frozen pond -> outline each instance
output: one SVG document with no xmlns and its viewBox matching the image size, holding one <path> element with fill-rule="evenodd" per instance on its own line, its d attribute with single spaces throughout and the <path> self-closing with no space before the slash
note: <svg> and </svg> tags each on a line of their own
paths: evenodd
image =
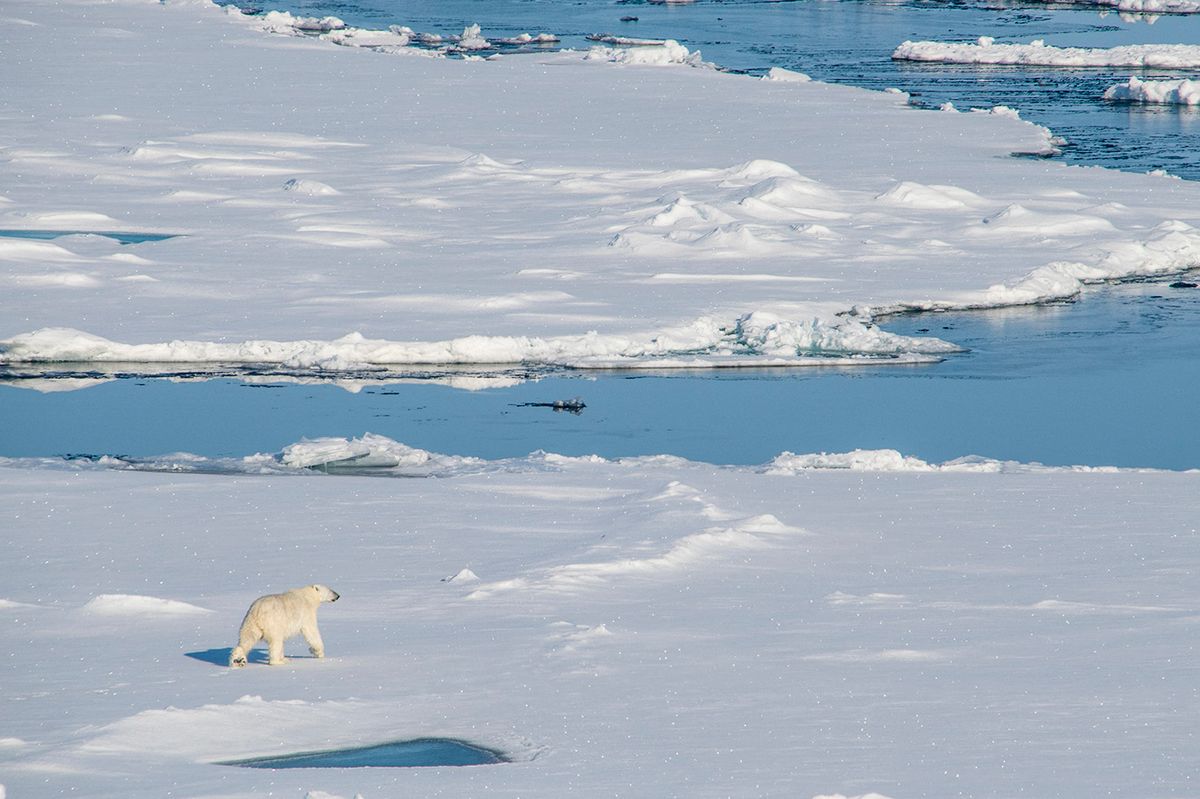
<svg viewBox="0 0 1200 799">
<path fill-rule="evenodd" d="M 305 437 L 354 437 L 370 431 L 430 451 L 494 458 L 522 456 L 534 450 L 613 457 L 666 453 L 711 463 L 758 464 L 785 450 L 801 453 L 887 447 L 934 462 L 971 454 L 1057 465 L 1077 464 L 1200 469 L 1200 431 L 1193 402 L 1200 388 L 1200 290 L 1155 282 L 1091 288 L 1078 303 L 975 312 L 919 314 L 886 319 L 884 327 L 899 333 L 939 335 L 971 349 L 935 365 L 641 373 L 551 373 L 510 385 L 466 390 L 435 381 L 300 384 L 272 379 L 81 379 L 12 379 L 0 387 L 0 417 L 21 421 L 0 433 L 0 455 L 13 457 L 75 454 L 154 455 L 182 451 L 213 457 L 275 452 Z M 587 405 L 579 413 L 559 412 L 545 405 L 578 397 Z"/>
<path fill-rule="evenodd" d="M 948 100 L 960 109 L 1007 104 L 1071 142 L 1063 154 L 1068 161 L 1142 172 L 1162 168 L 1188 179 L 1200 179 L 1200 109 L 1135 105 L 1103 101 L 1104 89 L 1134 75 L 1147 79 L 1194 78 L 1190 70 L 958 66 L 892 61 L 891 54 L 903 40 L 970 41 L 986 34 L 1000 43 L 1023 43 L 1042 38 L 1052 46 L 1106 48 L 1132 44 L 1190 44 L 1200 41 L 1200 15 L 1161 16 L 1103 14 L 1095 8 L 1022 2 L 915 2 L 911 0 L 842 0 L 838 2 L 775 2 L 771 0 L 714 0 L 677 4 L 617 0 L 584 0 L 567 4 L 549 0 L 350 0 L 282 0 L 254 5 L 241 0 L 240 7 L 284 8 L 309 16 L 335 15 L 355 26 L 381 28 L 400 23 L 418 30 L 451 35 L 476 22 L 485 36 L 501 37 L 548 32 L 561 36 L 563 47 L 586 48 L 595 44 L 584 36 L 608 32 L 627 37 L 674 38 L 722 67 L 756 73 L 777 66 L 803 71 L 819 80 L 878 89 L 896 87 L 912 93 L 915 104 L 935 108 Z"/>
</svg>

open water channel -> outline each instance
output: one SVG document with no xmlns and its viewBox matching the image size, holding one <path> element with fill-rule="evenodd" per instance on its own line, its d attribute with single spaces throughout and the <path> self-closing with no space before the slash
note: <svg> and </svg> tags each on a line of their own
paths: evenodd
<svg viewBox="0 0 1200 799">
<path fill-rule="evenodd" d="M 934 462 L 972 455 L 1031 462 L 1181 469 L 1200 468 L 1200 431 L 1195 402 L 1200 393 L 1200 288 L 1172 288 L 1166 281 L 1091 288 L 1078 303 L 998 310 L 904 315 L 883 321 L 893 333 L 938 335 L 970 349 L 933 365 L 644 372 L 553 372 L 494 382 L 468 380 L 476 390 L 455 387 L 456 374 L 373 381 L 298 383 L 271 377 L 236 378 L 186 374 L 154 379 L 70 372 L 71 378 L 10 377 L 0 387 L 0 417 L 21 420 L 0 435 L 0 456 L 89 455 L 149 456 L 182 451 L 216 458 L 277 451 L 305 437 L 354 437 L 370 431 L 430 451 L 491 458 L 518 457 L 538 449 L 565 454 L 615 457 L 664 453 L 720 464 L 762 464 L 781 452 L 842 452 L 857 448 L 890 448 Z M 549 407 L 577 397 L 585 404 L 577 413 Z"/>
</svg>

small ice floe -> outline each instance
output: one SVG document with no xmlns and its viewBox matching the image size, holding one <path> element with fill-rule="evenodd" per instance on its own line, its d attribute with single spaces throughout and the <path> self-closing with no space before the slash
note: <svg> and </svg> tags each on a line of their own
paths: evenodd
<svg viewBox="0 0 1200 799">
<path fill-rule="evenodd" d="M 668 39 L 658 43 L 639 43 L 635 46 L 609 47 L 601 46 L 593 47 L 585 56 L 585 60 L 594 61 L 606 61 L 614 63 L 630 65 L 650 65 L 657 66 L 684 65 L 698 67 L 712 67 L 702 61 L 700 51 L 693 52 L 673 39 Z"/>
<path fill-rule="evenodd" d="M 763 77 L 763 80 L 779 82 L 787 82 L 802 83 L 811 82 L 812 78 L 808 74 L 777 67 L 771 67 Z"/>
<path fill-rule="evenodd" d="M 662 39 L 650 39 L 644 38 L 626 37 L 609 33 L 601 33 L 597 34 L 590 34 L 585 37 L 587 40 L 624 47 L 639 46 L 661 46 L 666 44 L 668 40 Z"/>
<path fill-rule="evenodd" d="M 1116 67 L 1180 69 L 1200 67 L 1200 46 L 1179 44 L 1154 44 L 1130 45 L 1107 48 L 1056 47 L 1047 45 L 1044 40 L 1034 40 L 1027 44 L 996 44 L 992 38 L 984 36 L 973 43 L 945 43 L 929 41 L 904 41 L 892 54 L 893 60 L 963 64 L 1041 66 L 1062 67 Z"/>
<path fill-rule="evenodd" d="M 526 32 L 514 37 L 496 38 L 491 40 L 493 44 L 512 46 L 537 45 L 550 45 L 558 43 L 560 41 L 559 37 L 548 33 L 541 33 L 533 35 Z"/>
<path fill-rule="evenodd" d="M 270 11 L 258 18 L 260 25 L 268 32 L 292 35 L 323 33 L 347 28 L 346 23 L 339 18 L 331 16 L 321 18 L 296 16 L 288 12 L 280 11 Z"/>
<path fill-rule="evenodd" d="M 1200 106 L 1200 80 L 1191 80 L 1187 79 L 1158 81 L 1140 79 L 1132 75 L 1125 84 L 1118 84 L 1108 87 L 1104 93 L 1103 98 L 1110 101 L 1134 103 L 1189 106 Z"/>
<path fill-rule="evenodd" d="M 568 412 L 578 416 L 587 406 L 580 397 L 576 397 L 565 400 L 557 400 L 550 402 L 530 402 L 515 404 L 514 407 L 545 407 L 550 408 L 556 412 Z"/>
<path fill-rule="evenodd" d="M 1066 2 L 1084 6 L 1092 6 L 1116 10 L 1120 12 L 1132 14 L 1191 14 L 1200 13 L 1200 0 L 1065 0 Z M 1062 2 L 1062 0 L 1039 0 L 1043 2 Z"/>
<path fill-rule="evenodd" d="M 348 28 L 332 31 L 321 35 L 322 39 L 341 46 L 373 48 L 402 47 L 408 46 L 412 39 L 412 30 L 402 26 L 391 26 L 386 30 L 375 30 L 356 28 Z"/>
<path fill-rule="evenodd" d="M 451 37 L 454 44 L 455 49 L 469 51 L 485 50 L 493 47 L 492 43 L 482 36 L 479 24 L 473 24 L 466 27 L 460 35 Z"/>
</svg>

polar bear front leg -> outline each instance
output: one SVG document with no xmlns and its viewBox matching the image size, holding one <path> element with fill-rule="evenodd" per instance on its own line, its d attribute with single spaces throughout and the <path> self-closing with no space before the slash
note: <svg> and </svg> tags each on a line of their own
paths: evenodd
<svg viewBox="0 0 1200 799">
<path fill-rule="evenodd" d="M 323 658 L 325 653 L 323 642 L 316 624 L 314 620 L 311 624 L 307 624 L 301 628 L 301 633 L 309 646 L 309 650 L 312 655 L 317 658 Z"/>
<path fill-rule="evenodd" d="M 280 637 L 275 638 L 267 637 L 269 656 L 269 665 L 282 665 L 288 662 L 283 654 L 284 644 L 284 639 Z"/>
</svg>

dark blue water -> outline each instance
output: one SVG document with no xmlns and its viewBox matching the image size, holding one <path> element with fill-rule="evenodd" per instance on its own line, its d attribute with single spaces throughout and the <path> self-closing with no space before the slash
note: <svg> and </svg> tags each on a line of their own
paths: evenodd
<svg viewBox="0 0 1200 799">
<path fill-rule="evenodd" d="M 759 464 L 783 451 L 806 452 L 891 448 L 935 462 L 971 454 L 1029 462 L 1200 469 L 1200 431 L 1194 401 L 1200 394 L 1200 289 L 1174 288 L 1163 282 L 1090 289 L 1079 303 L 1048 306 L 893 317 L 882 326 L 909 335 L 936 335 L 971 348 L 936 365 L 671 372 L 559 373 L 505 388 L 467 391 L 427 381 L 368 384 L 355 394 L 335 385 L 249 384 L 230 378 L 189 382 L 125 378 L 74 391 L 40 393 L 30 387 L 56 386 L 12 375 L 0 387 L 0 418 L 13 421 L 0 428 L 0 456 L 38 456 L 86 453 L 141 457 L 183 451 L 214 457 L 276 451 L 305 437 L 355 437 L 369 431 L 427 450 L 495 459 L 520 456 L 536 450 L 615 457 L 666 453 L 717 464 Z M 543 405 L 578 397 L 587 405 L 580 413 L 558 412 Z"/>
<path fill-rule="evenodd" d="M 1142 172 L 1162 168 L 1187 179 L 1200 179 L 1200 109 L 1105 103 L 1103 89 L 1134 74 L 1151 80 L 1196 76 L 1168 70 L 946 66 L 891 61 L 891 52 L 904 40 L 969 41 L 986 34 L 1005 44 L 1041 38 L 1056 46 L 1111 47 L 1135 43 L 1200 43 L 1200 15 L 1129 18 L 1084 7 L 1051 7 L 1041 3 L 909 0 L 840 0 L 836 2 L 753 0 L 702 0 L 688 4 L 656 4 L 634 0 L 411 0 L 273 0 L 252 5 L 264 8 L 283 8 L 308 16 L 336 15 L 352 25 L 375 28 L 401 23 L 422 32 L 457 33 L 467 24 L 480 23 L 485 35 L 511 36 L 524 32 L 557 33 L 566 47 L 587 48 L 586 35 L 605 32 L 641 38 L 675 38 L 723 67 L 757 73 L 775 65 L 805 72 L 822 81 L 881 89 L 894 86 L 913 93 L 915 102 L 933 108 L 948 100 L 961 109 L 1005 104 L 1019 109 L 1025 118 L 1047 126 L 1070 142 L 1063 155 L 1067 161 Z"/>
<path fill-rule="evenodd" d="M 114 240 L 121 244 L 133 244 L 160 241 L 176 237 L 171 234 L 163 234 L 70 230 L 36 230 L 4 229 L 0 232 L 0 237 L 39 240 L 51 240 L 63 237 L 78 235 L 92 235 Z"/>
<path fill-rule="evenodd" d="M 310 768 L 403 767 L 470 766 L 503 763 L 505 759 L 496 752 L 459 741 L 447 739 L 420 739 L 363 747 L 321 752 L 303 753 L 274 757 L 225 762 L 221 764 L 264 769 Z"/>
</svg>

